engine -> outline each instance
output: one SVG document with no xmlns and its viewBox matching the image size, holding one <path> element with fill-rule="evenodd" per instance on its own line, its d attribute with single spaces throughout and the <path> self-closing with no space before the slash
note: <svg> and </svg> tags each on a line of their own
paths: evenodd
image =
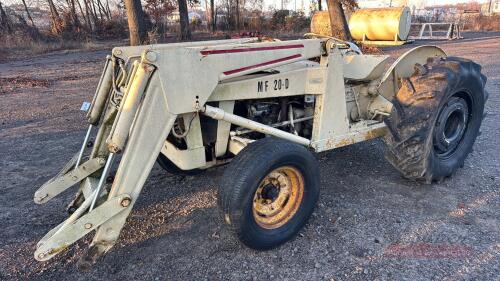
<svg viewBox="0 0 500 281">
<path fill-rule="evenodd" d="M 299 96 L 245 101 L 237 102 L 235 106 L 235 113 L 257 122 L 281 129 L 304 137 L 310 137 L 312 133 L 313 118 L 315 97 L 311 95 Z M 260 133 L 252 132 L 238 128 L 235 130 L 240 134 L 250 134 L 257 139 Z"/>
</svg>

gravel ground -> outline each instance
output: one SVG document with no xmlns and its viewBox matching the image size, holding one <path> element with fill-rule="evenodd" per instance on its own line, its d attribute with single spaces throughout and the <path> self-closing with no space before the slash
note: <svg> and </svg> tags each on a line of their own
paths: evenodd
<svg viewBox="0 0 500 281">
<path fill-rule="evenodd" d="M 436 42 L 450 54 L 472 59 L 483 65 L 483 71 L 488 77 L 487 89 L 491 95 L 486 107 L 488 113 L 473 152 L 454 176 L 438 184 L 425 185 L 405 180 L 383 157 L 383 143 L 379 140 L 357 144 L 317 155 L 321 165 L 322 187 L 320 202 L 307 227 L 293 240 L 275 250 L 260 252 L 246 248 L 228 233 L 217 214 L 215 179 L 222 174 L 222 167 L 195 177 L 170 176 L 155 166 L 116 247 L 88 272 L 77 271 L 75 263 L 85 248 L 85 241 L 79 242 L 50 262 L 37 263 L 32 256 L 37 240 L 65 218 L 65 204 L 73 195 L 67 191 L 44 206 L 35 205 L 32 200 L 34 191 L 59 170 L 78 148 L 86 129 L 84 114 L 78 110 L 82 102 L 91 100 L 107 51 L 79 52 L 65 52 L 24 59 L 0 64 L 0 223 L 3 229 L 0 233 L 0 279 L 65 280 L 139 279 L 146 280 L 402 280 L 500 280 L 499 181 L 500 84 L 499 33 L 465 34 L 475 38 L 456 41 Z M 414 45 L 386 49 L 387 54 L 398 55 Z"/>
</svg>

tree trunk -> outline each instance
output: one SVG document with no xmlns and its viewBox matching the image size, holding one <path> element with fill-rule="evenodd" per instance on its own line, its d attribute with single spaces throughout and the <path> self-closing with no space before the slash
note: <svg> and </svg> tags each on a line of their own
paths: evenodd
<svg viewBox="0 0 500 281">
<path fill-rule="evenodd" d="M 205 2 L 205 16 L 207 20 L 207 29 L 209 32 L 210 28 L 211 20 L 210 12 L 208 8 L 208 2 L 207 0 L 203 1 Z"/>
<path fill-rule="evenodd" d="M 70 0 L 68 2 L 70 9 L 70 11 L 74 27 L 76 28 L 80 26 L 80 22 L 78 18 L 77 12 L 76 11 L 76 7 L 75 0 Z M 77 1 L 79 0 L 76 0 Z"/>
<path fill-rule="evenodd" d="M 130 40 L 130 45 L 135 46 L 139 45 L 145 42 L 146 36 L 144 17 L 142 8 L 140 0 L 126 0 L 124 1 L 127 12 Z"/>
<path fill-rule="evenodd" d="M 240 27 L 240 5 L 239 0 L 236 0 L 236 29 L 239 33 Z"/>
<path fill-rule="evenodd" d="M 99 19 L 97 14 L 96 5 L 95 6 L 94 0 L 89 0 L 92 14 L 93 16 L 94 21 L 94 25 L 96 29 L 99 29 Z"/>
<path fill-rule="evenodd" d="M 352 41 L 352 38 L 342 6 L 340 0 L 327 0 L 327 2 L 332 32 L 332 36 L 347 41 Z"/>
<path fill-rule="evenodd" d="M 322 0 L 318 0 L 318 10 L 321 11 L 322 11 Z"/>
<path fill-rule="evenodd" d="M 51 32 L 55 34 L 58 34 L 61 30 L 61 20 L 58 12 L 57 9 L 52 0 L 48 0 L 49 7 L 50 9 L 52 26 L 51 27 Z"/>
<path fill-rule="evenodd" d="M 34 28 L 35 26 L 35 25 L 31 15 L 28 8 L 26 3 L 25 0 L 22 0 L 22 2 L 24 6 L 25 10 L 27 14 L 27 16 L 31 23 Z"/>
<path fill-rule="evenodd" d="M 108 21 L 111 20 L 110 16 L 107 12 L 107 11 L 105 7 L 100 0 L 97 0 L 99 7 L 100 12 L 102 9 L 102 12 L 106 17 Z"/>
<path fill-rule="evenodd" d="M 86 18 L 87 18 L 89 29 L 92 33 L 93 30 L 92 21 L 92 12 L 90 8 L 89 4 L 87 0 L 83 0 L 85 7 Z M 95 25 L 95 20 L 94 23 Z"/>
<path fill-rule="evenodd" d="M 97 11 L 99 12 L 99 16 L 100 20 L 103 20 L 104 18 L 100 3 L 100 2 L 101 1 L 97 0 L 96 7 L 97 5 Z"/>
<path fill-rule="evenodd" d="M 181 31 L 180 38 L 182 40 L 190 40 L 191 38 L 191 33 L 189 27 L 189 21 L 188 12 L 187 1 L 185 0 L 178 0 L 179 11 L 180 21 L 180 27 Z"/>
<path fill-rule="evenodd" d="M 110 8 L 109 2 L 110 1 L 106 0 L 106 4 L 107 12 L 110 17 L 112 16 Z"/>
<path fill-rule="evenodd" d="M 5 27 L 7 31 L 7 33 L 11 34 L 12 33 L 12 29 L 10 21 L 4 9 L 3 8 L 1 1 L 0 4 L 0 30 L 1 30 Z"/>
<path fill-rule="evenodd" d="M 214 0 L 210 0 L 211 10 L 211 18 L 212 32 L 215 33 L 216 31 L 216 20 L 215 9 L 215 5 Z"/>
<path fill-rule="evenodd" d="M 89 33 L 90 32 L 92 32 L 92 28 L 91 24 L 90 19 L 88 16 L 88 14 L 86 15 L 83 9 L 79 0 L 76 0 L 76 2 L 78 6 L 84 22 L 87 25 Z"/>
</svg>

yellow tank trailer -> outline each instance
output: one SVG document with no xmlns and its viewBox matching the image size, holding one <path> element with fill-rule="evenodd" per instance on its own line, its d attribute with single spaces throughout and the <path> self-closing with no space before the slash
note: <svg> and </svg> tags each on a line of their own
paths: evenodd
<svg viewBox="0 0 500 281">
<path fill-rule="evenodd" d="M 409 8 L 405 7 L 399 7 L 397 8 L 384 8 L 362 9 L 355 11 L 350 17 L 349 22 L 349 26 L 352 37 L 355 40 L 363 42 L 363 44 L 378 45 L 400 45 L 406 43 L 407 41 L 411 25 L 411 16 Z M 311 23 L 311 31 L 313 33 L 325 36 L 332 36 L 328 11 L 322 11 L 314 14 Z"/>
<path fill-rule="evenodd" d="M 408 37 L 411 25 L 411 15 L 408 7 L 400 7 L 396 8 L 386 8 L 360 9 L 353 13 L 349 20 L 349 26 L 353 39 L 360 41 L 376 41 L 373 43 L 379 43 L 384 44 L 383 41 L 392 42 L 392 43 L 406 41 Z"/>
</svg>

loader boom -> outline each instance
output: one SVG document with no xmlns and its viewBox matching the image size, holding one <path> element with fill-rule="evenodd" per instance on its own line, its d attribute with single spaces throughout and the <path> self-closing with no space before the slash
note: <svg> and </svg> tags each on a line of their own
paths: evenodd
<svg viewBox="0 0 500 281">
<path fill-rule="evenodd" d="M 391 112 L 392 103 L 378 91 L 388 56 L 368 56 L 353 52 L 349 47 L 327 38 L 286 41 L 262 41 L 257 38 L 114 48 L 108 58 L 88 114 L 89 128 L 85 142 L 97 126 L 92 151 L 84 153 L 85 145 L 56 177 L 50 180 L 35 193 L 35 203 L 42 204 L 74 185 L 79 184 L 78 192 L 70 206 L 72 216 L 52 230 L 38 243 L 34 258 L 41 261 L 49 259 L 91 231 L 97 230 L 91 245 L 82 261 L 91 263 L 111 249 L 116 242 L 127 219 L 159 154 L 162 154 L 181 170 L 205 169 L 228 162 L 250 143 L 261 137 L 272 136 L 302 145 L 319 152 L 381 136 L 386 132 L 382 118 Z M 108 173 L 117 161 L 118 167 L 111 186 L 107 186 Z"/>
</svg>

